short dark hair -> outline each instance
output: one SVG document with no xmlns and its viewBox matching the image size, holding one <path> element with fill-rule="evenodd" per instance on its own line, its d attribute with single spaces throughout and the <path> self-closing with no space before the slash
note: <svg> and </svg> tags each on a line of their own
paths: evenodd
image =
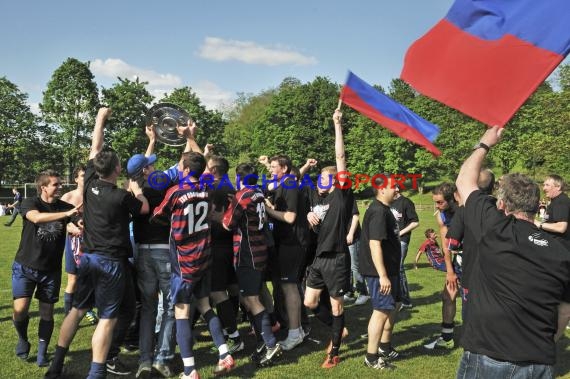
<svg viewBox="0 0 570 379">
<path fill-rule="evenodd" d="M 255 185 L 258 180 L 258 174 L 257 170 L 253 164 L 247 163 L 241 163 L 235 168 L 236 175 L 240 177 L 241 182 L 246 185 Z"/>
<path fill-rule="evenodd" d="M 504 175 L 497 193 L 497 199 L 503 201 L 505 206 L 505 210 L 511 213 L 524 212 L 530 218 L 534 217 L 535 213 L 537 212 L 540 200 L 540 190 L 537 184 L 530 178 L 519 173 L 510 174 Z"/>
<path fill-rule="evenodd" d="M 83 164 L 80 164 L 76 166 L 73 172 L 73 176 L 75 180 L 76 179 L 79 177 L 80 172 L 85 172 L 86 168 L 87 167 Z"/>
<path fill-rule="evenodd" d="M 444 182 L 432 189 L 432 194 L 437 195 L 442 195 L 445 201 L 449 203 L 451 203 L 455 202 L 454 194 L 457 190 L 456 185 L 448 182 Z"/>
<path fill-rule="evenodd" d="M 100 178 L 106 178 L 110 176 L 113 172 L 119 163 L 119 158 L 116 152 L 113 149 L 107 148 L 99 152 L 95 157 L 93 161 L 96 173 L 98 174 Z"/>
<path fill-rule="evenodd" d="M 426 229 L 424 234 L 426 238 L 429 238 L 429 235 L 435 232 L 434 229 L 430 228 L 429 228 L 427 229 Z"/>
<path fill-rule="evenodd" d="M 289 174 L 291 170 L 292 166 L 292 162 L 290 158 L 286 155 L 278 155 L 271 157 L 269 160 L 270 163 L 274 161 L 278 161 L 276 162 L 282 167 L 286 166 L 287 168 L 286 173 Z"/>
<path fill-rule="evenodd" d="M 46 186 L 50 183 L 50 179 L 51 177 L 55 177 L 59 178 L 61 177 L 59 173 L 54 170 L 50 169 L 48 169 L 39 173 L 35 181 L 35 182 L 38 195 L 39 197 L 41 193 L 41 188 L 42 186 Z"/>
<path fill-rule="evenodd" d="M 211 167 L 215 167 L 216 169 L 216 173 L 223 176 L 227 174 L 229 169 L 229 163 L 227 159 L 221 156 L 215 155 L 211 155 L 208 160 L 213 163 Z"/>
<path fill-rule="evenodd" d="M 183 169 L 189 169 L 191 177 L 199 178 L 203 173 L 206 167 L 206 161 L 203 155 L 197 152 L 186 152 L 182 154 L 181 158 Z"/>
</svg>

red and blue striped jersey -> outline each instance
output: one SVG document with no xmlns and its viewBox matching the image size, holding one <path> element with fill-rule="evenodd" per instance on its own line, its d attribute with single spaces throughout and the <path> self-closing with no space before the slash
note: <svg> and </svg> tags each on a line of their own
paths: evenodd
<svg viewBox="0 0 570 379">
<path fill-rule="evenodd" d="M 229 229 L 234 230 L 234 267 L 249 267 L 259 270 L 264 270 L 267 259 L 267 247 L 266 238 L 264 230 L 265 225 L 265 211 L 264 196 L 260 189 L 242 188 L 234 197 L 230 205 L 224 214 L 223 221 L 223 225 Z"/>
<path fill-rule="evenodd" d="M 170 249 L 172 272 L 179 276 L 185 281 L 191 282 L 195 279 L 201 277 L 211 264 L 210 241 L 210 228 L 208 216 L 210 205 L 209 192 L 200 188 L 185 183 L 181 186 L 174 186 L 169 189 L 160 205 L 154 209 L 152 218 L 164 221 L 170 221 Z"/>
</svg>

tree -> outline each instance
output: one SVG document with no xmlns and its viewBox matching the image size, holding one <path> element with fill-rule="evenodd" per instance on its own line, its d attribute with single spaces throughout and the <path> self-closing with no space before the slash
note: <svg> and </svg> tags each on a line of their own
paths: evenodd
<svg viewBox="0 0 570 379">
<path fill-rule="evenodd" d="M 89 62 L 83 63 L 74 58 L 68 58 L 62 65 L 55 70 L 43 96 L 43 101 L 40 106 L 44 119 L 51 125 L 56 138 L 56 142 L 59 147 L 60 156 L 63 156 L 67 167 L 68 181 L 72 181 L 71 176 L 76 164 L 84 159 L 90 140 L 88 136 L 94 123 L 94 116 L 99 104 L 97 87 L 93 75 L 89 69 Z"/>
<path fill-rule="evenodd" d="M 37 159 L 31 159 L 30 154 L 37 154 L 41 156 L 43 147 L 40 142 L 42 135 L 38 119 L 31 111 L 26 103 L 28 96 L 20 91 L 16 85 L 11 82 L 5 77 L 0 77 L 0 84 L 0 126 L 0 168 L 0 182 L 23 182 L 32 181 L 36 174 L 36 165 L 31 163 Z"/>
<path fill-rule="evenodd" d="M 148 82 L 131 81 L 127 79 L 118 78 L 119 82 L 115 84 L 109 89 L 102 89 L 103 102 L 109 106 L 113 111 L 112 118 L 109 122 L 105 135 L 107 146 L 111 146 L 119 155 L 124 160 L 137 153 L 145 153 L 148 142 L 144 129 L 146 122 L 146 116 L 147 110 L 153 99 L 152 95 L 146 90 L 145 86 Z"/>
</svg>

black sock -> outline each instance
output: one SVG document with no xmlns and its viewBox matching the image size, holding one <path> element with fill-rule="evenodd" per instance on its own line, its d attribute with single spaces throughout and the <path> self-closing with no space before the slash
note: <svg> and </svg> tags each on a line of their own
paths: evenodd
<svg viewBox="0 0 570 379">
<path fill-rule="evenodd" d="M 222 325 L 227 331 L 229 335 L 235 333 L 237 329 L 237 323 L 232 302 L 228 299 L 216 305 L 217 314 L 221 321 Z"/>
<path fill-rule="evenodd" d="M 254 323 L 256 329 L 259 328 L 259 334 L 265 343 L 267 347 L 272 348 L 276 345 L 276 341 L 275 337 L 272 332 L 269 318 L 265 310 L 252 317 L 254 318 Z M 256 332 L 257 335 L 257 329 Z"/>
<path fill-rule="evenodd" d="M 332 316 L 332 346 L 330 355 L 333 356 L 338 355 L 340 347 L 342 337 L 342 333 L 344 328 L 345 322 L 344 313 L 338 316 Z"/>
<path fill-rule="evenodd" d="M 442 329 L 441 337 L 446 341 L 449 341 L 453 339 L 454 331 L 454 324 L 453 322 L 451 323 L 441 323 Z"/>
<path fill-rule="evenodd" d="M 63 369 L 64 362 L 65 356 L 68 351 L 68 348 L 60 347 L 62 346 L 57 345 L 55 351 L 50 367 L 48 371 L 48 372 L 53 373 L 61 373 Z"/>
<path fill-rule="evenodd" d="M 388 352 L 391 351 L 391 344 L 390 342 L 384 343 L 381 342 L 379 345 L 380 349 L 384 352 Z"/>
<path fill-rule="evenodd" d="M 229 296 L 229 301 L 231 302 L 233 310 L 233 313 L 236 319 L 240 308 L 239 295 L 237 296 Z"/>
<path fill-rule="evenodd" d="M 13 323 L 16 329 L 18 335 L 20 339 L 27 341 L 28 341 L 28 330 L 29 318 L 30 317 L 26 316 L 27 317 L 19 321 L 13 320 Z"/>
<path fill-rule="evenodd" d="M 38 346 L 38 356 L 37 358 L 39 362 L 45 359 L 47 352 L 47 348 L 51 339 L 52 334 L 54 327 L 54 320 L 45 320 L 40 318 L 38 330 L 39 343 Z"/>
</svg>

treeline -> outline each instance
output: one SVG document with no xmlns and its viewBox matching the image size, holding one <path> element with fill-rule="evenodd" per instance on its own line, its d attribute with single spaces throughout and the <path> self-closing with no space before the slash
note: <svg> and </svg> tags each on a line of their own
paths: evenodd
<svg viewBox="0 0 570 379">
<path fill-rule="evenodd" d="M 148 83 L 121 78 L 110 88 L 98 89 L 88 64 L 69 57 L 53 74 L 44 92 L 39 115 L 33 114 L 26 102 L 27 96 L 5 77 L 0 79 L 0 182 L 12 183 L 32 181 L 38 171 L 50 167 L 70 175 L 77 163 L 86 160 L 90 143 L 90 136 L 98 107 L 105 103 L 115 111 L 106 132 L 107 144 L 117 150 L 124 163 L 132 153 L 145 152 L 147 141 L 144 131 L 146 110 L 155 102 L 170 102 L 179 105 L 199 122 L 198 144 L 214 143 L 217 153 L 225 155 L 234 164 L 244 161 L 256 161 L 258 156 L 284 152 L 291 156 L 295 164 L 302 165 L 308 157 L 318 159 L 320 168 L 334 163 L 334 147 L 332 114 L 337 105 L 341 85 L 323 76 L 305 84 L 294 78 L 285 78 L 279 87 L 256 94 L 239 94 L 234 104 L 223 112 L 206 109 L 190 87 L 177 88 L 168 95 L 155 99 L 144 86 Z M 377 88 L 441 128 L 441 133 L 435 143 L 443 154 L 437 159 L 423 149 L 399 138 L 347 107 L 343 107 L 343 120 L 348 167 L 353 173 L 421 173 L 425 182 L 455 177 L 461 163 L 484 130 L 484 125 L 446 106 L 419 94 L 401 80 L 395 78 L 387 89 Z M 539 179 L 552 171 L 570 180 L 570 64 L 559 67 L 555 80 L 543 83 L 507 125 L 503 141 L 490 152 L 488 164 L 499 174 L 515 171 L 525 172 Z M 180 149 L 158 144 L 158 168 L 164 168 L 177 159 Z"/>
</svg>

